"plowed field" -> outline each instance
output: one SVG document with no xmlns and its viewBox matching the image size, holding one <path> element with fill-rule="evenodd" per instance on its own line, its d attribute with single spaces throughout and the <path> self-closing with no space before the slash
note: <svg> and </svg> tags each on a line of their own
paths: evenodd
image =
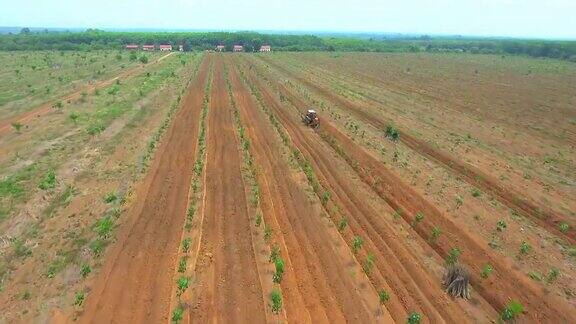
<svg viewBox="0 0 576 324">
<path fill-rule="evenodd" d="M 137 189 L 117 236 L 90 284 L 85 301 L 74 310 L 81 322 L 151 323 L 173 322 L 194 323 L 380 323 L 420 321 L 428 323 L 486 323 L 511 319 L 534 323 L 570 323 L 576 318 L 575 203 L 576 118 L 574 66 L 528 59 L 462 55 L 304 54 L 208 54 L 202 59 Z M 442 279 L 449 264 L 459 264 L 469 273 L 469 299 L 455 298 L 446 292 Z M 299 116 L 312 107 L 319 112 L 321 124 L 318 129 L 307 128 Z M 67 312 L 56 312 L 54 321 L 73 319 Z"/>
</svg>

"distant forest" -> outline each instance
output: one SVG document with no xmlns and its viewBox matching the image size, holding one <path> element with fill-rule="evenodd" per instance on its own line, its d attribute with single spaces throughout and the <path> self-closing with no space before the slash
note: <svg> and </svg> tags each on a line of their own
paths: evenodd
<svg viewBox="0 0 576 324">
<path fill-rule="evenodd" d="M 307 35 L 264 34 L 253 32 L 107 32 L 99 30 L 88 30 L 84 32 L 32 32 L 24 27 L 19 33 L 0 35 L 0 50 L 8 51 L 29 50 L 80 50 L 123 49 L 126 44 L 158 44 L 183 45 L 186 51 L 191 50 L 195 51 L 211 49 L 220 44 L 225 45 L 229 51 L 234 44 L 243 45 L 246 52 L 256 51 L 263 45 L 271 45 L 274 51 L 341 51 L 350 52 L 354 51 L 365 52 L 460 52 L 490 54 L 505 54 L 562 59 L 576 62 L 576 41 L 555 41 L 508 39 L 440 37 L 392 38 L 394 39 L 342 37 L 326 37 Z"/>
</svg>

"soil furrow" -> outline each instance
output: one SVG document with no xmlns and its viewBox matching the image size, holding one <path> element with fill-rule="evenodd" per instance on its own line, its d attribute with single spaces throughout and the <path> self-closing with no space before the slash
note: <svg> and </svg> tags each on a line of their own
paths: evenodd
<svg viewBox="0 0 576 324">
<path fill-rule="evenodd" d="M 120 235 L 114 248 L 109 252 L 107 260 L 88 298 L 81 322 L 160 322 L 168 319 L 172 280 L 178 249 L 179 240 L 186 210 L 192 163 L 195 150 L 198 127 L 197 121 L 200 114 L 204 86 L 208 64 L 206 59 L 202 64 L 198 77 L 192 84 L 164 140 L 158 150 L 150 171 L 143 184 L 138 190 L 137 199 L 129 215 L 129 224 Z"/>
<path fill-rule="evenodd" d="M 466 265 L 472 268 L 471 274 L 473 278 L 472 284 L 485 299 L 497 309 L 503 308 L 510 298 L 517 299 L 523 302 L 532 311 L 528 314 L 535 320 L 542 321 L 551 321 L 555 320 L 564 321 L 573 313 L 566 304 L 554 296 L 545 293 L 532 282 L 513 268 L 511 262 L 496 256 L 485 247 L 473 234 L 458 226 L 448 218 L 442 215 L 440 211 L 421 197 L 411 188 L 405 184 L 382 164 L 325 120 L 321 130 L 331 136 L 337 147 L 336 151 L 343 152 L 349 164 L 357 170 L 359 176 L 395 209 L 400 209 L 407 222 L 412 222 L 416 213 L 422 210 L 426 216 L 424 222 L 415 228 L 418 234 L 425 238 L 429 238 L 431 230 L 435 225 L 445 230 L 445 234 L 433 247 L 441 256 L 446 257 L 453 246 L 449 242 L 457 242 L 457 246 L 465 252 L 460 256 Z M 484 281 L 479 275 L 484 264 L 491 264 L 497 269 L 502 269 L 491 278 Z M 296 103 L 300 110 L 307 108 L 306 104 L 283 85 L 278 83 L 282 93 Z M 507 291 L 507 296 L 493 294 L 492 291 Z"/>
<path fill-rule="evenodd" d="M 222 58 L 217 55 L 215 67 L 208 120 L 206 182 L 206 195 L 201 246 L 192 296 L 193 303 L 190 316 L 190 322 L 203 323 L 218 321 L 230 323 L 249 322 L 261 323 L 266 321 L 262 290 L 258 276 L 256 262 L 251 239 L 250 224 L 241 171 L 241 161 L 238 148 L 238 141 L 235 135 L 230 104 L 224 79 Z"/>
<path fill-rule="evenodd" d="M 313 322 L 331 322 L 343 320 L 354 321 L 371 321 L 373 314 L 378 314 L 375 291 L 371 292 L 373 300 L 370 306 L 366 308 L 367 313 L 362 314 L 353 299 L 362 300 L 362 297 L 352 295 L 355 283 L 347 284 L 347 289 L 338 288 L 337 282 L 348 282 L 353 281 L 349 273 L 343 270 L 349 268 L 347 264 L 352 257 L 341 254 L 343 250 L 327 248 L 335 238 L 338 245 L 337 233 L 334 228 L 329 229 L 325 220 L 318 217 L 321 212 L 318 204 L 312 205 L 303 188 L 298 186 L 298 181 L 303 181 L 302 176 L 299 178 L 284 159 L 278 159 L 281 143 L 270 126 L 264 127 L 269 123 L 239 79 L 235 72 L 230 76 L 235 86 L 242 117 L 246 121 L 258 164 L 264 169 L 259 173 L 263 189 L 264 197 L 263 208 L 265 217 L 270 217 L 275 220 L 269 223 L 277 223 L 285 244 L 282 255 L 288 255 L 292 266 L 283 283 L 283 290 L 287 298 L 288 318 L 299 323 L 303 311 L 309 313 Z M 299 303 L 302 293 L 292 286 L 297 284 L 303 291 L 305 306 Z M 345 305 L 333 304 L 336 300 Z"/>
<path fill-rule="evenodd" d="M 423 140 L 417 138 L 405 131 L 399 129 L 400 141 L 413 150 L 436 162 L 466 181 L 471 185 L 480 188 L 493 195 L 502 203 L 524 215 L 557 236 L 564 238 L 572 244 L 576 244 L 576 231 L 561 232 L 559 225 L 566 222 L 572 229 L 576 226 L 575 222 L 565 215 L 553 210 L 546 206 L 540 205 L 528 199 L 513 189 L 504 186 L 500 181 L 477 168 L 458 159 L 445 152 L 439 151 Z M 378 129 L 384 130 L 390 122 L 369 112 L 365 108 L 331 92 L 327 89 L 291 71 L 268 58 L 262 58 L 266 63 L 290 77 L 305 85 L 322 96 L 346 109 L 362 120 Z"/>
</svg>

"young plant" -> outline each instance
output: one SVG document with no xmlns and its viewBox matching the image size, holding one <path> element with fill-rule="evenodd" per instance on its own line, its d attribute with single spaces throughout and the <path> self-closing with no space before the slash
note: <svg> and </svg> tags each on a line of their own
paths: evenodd
<svg viewBox="0 0 576 324">
<path fill-rule="evenodd" d="M 321 198 L 321 202 L 323 206 L 326 206 L 331 196 L 330 192 L 328 191 L 324 191 Z"/>
<path fill-rule="evenodd" d="M 524 309 L 523 305 L 517 301 L 513 300 L 511 300 L 507 305 L 505 309 L 502 311 L 501 315 L 501 319 L 506 322 L 515 320 L 516 318 L 519 314 L 523 313 Z"/>
<path fill-rule="evenodd" d="M 80 117 L 78 113 L 74 112 L 73 112 L 69 114 L 69 119 L 73 121 L 74 124 L 77 124 L 77 121 L 79 117 Z"/>
<path fill-rule="evenodd" d="M 412 312 L 407 319 L 407 324 L 418 324 L 421 322 L 421 318 L 422 319 L 420 314 L 416 312 Z"/>
<path fill-rule="evenodd" d="M 49 170 L 40 183 L 39 186 L 40 189 L 45 190 L 51 189 L 55 188 L 56 184 L 56 175 L 54 170 Z"/>
<path fill-rule="evenodd" d="M 532 247 L 525 241 L 523 241 L 520 246 L 520 254 L 525 255 L 529 253 L 531 251 Z"/>
<path fill-rule="evenodd" d="M 273 282 L 276 283 L 280 283 L 283 277 L 284 269 L 285 266 L 284 261 L 281 257 L 277 257 L 274 262 L 275 266 L 275 273 L 273 276 Z"/>
<path fill-rule="evenodd" d="M 189 278 L 182 276 L 178 278 L 177 283 L 178 293 L 177 291 L 177 296 L 180 297 L 189 286 L 190 282 Z"/>
<path fill-rule="evenodd" d="M 11 124 L 14 129 L 17 133 L 20 133 L 21 129 L 23 126 L 23 124 L 19 122 L 12 122 Z"/>
<path fill-rule="evenodd" d="M 282 296 L 281 292 L 277 289 L 274 289 L 271 293 L 270 297 L 271 301 L 270 305 L 272 310 L 274 314 L 279 314 L 282 308 Z"/>
<path fill-rule="evenodd" d="M 94 226 L 96 232 L 99 236 L 99 237 L 104 239 L 109 237 L 111 233 L 114 226 L 112 217 L 110 216 L 105 216 L 97 221 Z"/>
<path fill-rule="evenodd" d="M 380 304 L 383 304 L 389 301 L 390 297 L 389 293 L 384 290 L 380 290 L 378 293 Z"/>
<path fill-rule="evenodd" d="M 187 267 L 187 258 L 184 256 L 182 256 L 179 261 L 178 270 L 179 273 L 184 273 L 186 271 Z"/>
<path fill-rule="evenodd" d="M 569 229 L 569 225 L 567 223 L 563 222 L 559 224 L 559 230 L 563 233 L 567 233 Z"/>
<path fill-rule="evenodd" d="M 182 248 L 184 253 L 188 253 L 190 249 L 191 240 L 192 239 L 188 237 L 184 239 L 182 243 Z"/>
<path fill-rule="evenodd" d="M 83 292 L 78 292 L 75 294 L 75 298 L 74 305 L 77 306 L 82 306 L 83 303 L 85 299 L 85 293 Z"/>
<path fill-rule="evenodd" d="M 91 273 L 91 269 L 90 265 L 86 264 L 83 264 L 80 271 L 82 277 L 85 278 Z"/>
<path fill-rule="evenodd" d="M 460 208 L 463 204 L 464 200 L 462 196 L 457 195 L 455 199 L 456 203 L 456 207 L 457 209 Z"/>
<path fill-rule="evenodd" d="M 109 204 L 117 200 L 118 198 L 115 192 L 108 192 L 104 198 L 104 202 Z"/>
<path fill-rule="evenodd" d="M 255 221 L 256 227 L 259 227 L 261 225 L 262 219 L 262 215 L 259 211 L 258 213 L 257 211 Z"/>
<path fill-rule="evenodd" d="M 506 229 L 507 225 L 505 221 L 501 219 L 497 223 L 496 229 L 501 232 L 505 230 L 503 229 Z"/>
<path fill-rule="evenodd" d="M 456 264 L 458 261 L 458 259 L 461 254 L 461 250 L 458 248 L 452 248 L 448 255 L 446 259 L 446 264 L 450 266 Z"/>
<path fill-rule="evenodd" d="M 437 226 L 435 226 L 432 230 L 431 234 L 432 240 L 433 243 L 437 242 L 438 239 L 441 234 L 441 231 L 439 227 Z"/>
<path fill-rule="evenodd" d="M 271 250 L 270 255 L 269 262 L 274 262 L 279 258 L 280 254 L 280 248 L 276 245 L 274 245 Z"/>
<path fill-rule="evenodd" d="M 353 253 L 355 254 L 359 251 L 363 244 L 363 239 L 359 236 L 355 236 L 352 243 Z"/>
<path fill-rule="evenodd" d="M 547 281 L 548 283 L 552 283 L 552 282 L 556 281 L 560 274 L 560 270 L 558 268 L 554 267 L 552 267 L 547 277 Z"/>
<path fill-rule="evenodd" d="M 272 229 L 270 227 L 266 226 L 264 230 L 264 239 L 267 243 L 269 241 L 272 235 Z"/>
<path fill-rule="evenodd" d="M 184 310 L 180 305 L 173 310 L 171 319 L 173 323 L 179 323 L 182 321 L 183 317 Z"/>
<path fill-rule="evenodd" d="M 481 273 L 481 277 L 485 279 L 487 279 L 492 272 L 493 271 L 493 267 L 489 264 L 485 264 Z"/>
<path fill-rule="evenodd" d="M 473 188 L 471 192 L 471 195 L 476 198 L 477 198 L 481 196 L 481 191 L 479 189 L 475 188 Z"/>
<path fill-rule="evenodd" d="M 338 230 L 339 232 L 343 232 L 346 227 L 348 223 L 348 220 L 345 218 L 341 218 L 338 224 Z"/>
<path fill-rule="evenodd" d="M 373 255 L 372 254 L 368 254 L 364 265 L 363 268 L 363 269 L 366 274 L 370 274 L 372 269 L 374 265 L 375 259 Z"/>
<path fill-rule="evenodd" d="M 385 132 L 385 136 L 393 141 L 396 141 L 400 138 L 400 134 L 398 130 L 392 125 L 387 125 Z"/>
</svg>

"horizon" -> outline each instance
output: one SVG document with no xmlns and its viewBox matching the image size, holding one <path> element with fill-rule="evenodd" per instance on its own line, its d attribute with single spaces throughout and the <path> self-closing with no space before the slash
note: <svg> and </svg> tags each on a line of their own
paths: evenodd
<svg viewBox="0 0 576 324">
<path fill-rule="evenodd" d="M 206 0 L 167 0 L 162 2 L 127 0 L 119 2 L 112 0 L 102 0 L 97 3 L 65 0 L 55 0 L 48 3 L 38 0 L 24 0 L 5 5 L 0 15 L 0 24 L 8 27 L 19 26 L 32 28 L 126 30 L 136 29 L 157 30 L 246 31 L 264 31 L 276 33 L 316 33 L 383 34 L 510 38 L 531 39 L 576 40 L 576 22 L 571 16 L 576 10 L 576 2 L 568 0 L 552 0 L 544 3 L 534 0 L 490 0 L 472 1 L 444 0 L 410 0 L 401 2 L 369 0 L 358 1 L 344 0 L 335 1 L 323 0 L 309 1 L 297 0 L 287 3 L 277 0 L 254 0 L 248 1 L 224 0 L 216 4 Z"/>
</svg>

